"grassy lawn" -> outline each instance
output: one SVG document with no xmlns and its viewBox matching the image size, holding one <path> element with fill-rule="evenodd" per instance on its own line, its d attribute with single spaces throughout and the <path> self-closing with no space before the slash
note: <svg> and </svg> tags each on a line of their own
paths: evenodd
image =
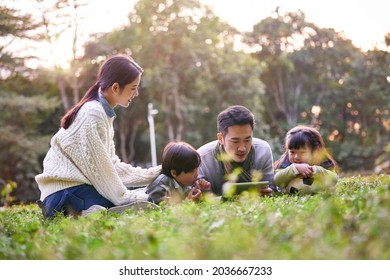
<svg viewBox="0 0 390 280">
<path fill-rule="evenodd" d="M 78 218 L 58 217 L 53 220 L 44 220 L 37 205 L 17 206 L 0 210 L 0 260 L 85 260 L 118 260 L 122 259 L 153 260 L 165 259 L 176 260 L 225 260 L 229 259 L 246 260 L 253 259 L 276 260 L 390 260 L 390 175 L 379 176 L 359 176 L 342 178 L 333 193 L 323 193 L 312 196 L 281 196 L 270 198 L 257 198 L 246 196 L 232 202 L 222 202 L 211 199 L 199 204 L 185 203 L 156 210 L 135 212 L 130 209 L 121 214 L 101 212 Z"/>
</svg>

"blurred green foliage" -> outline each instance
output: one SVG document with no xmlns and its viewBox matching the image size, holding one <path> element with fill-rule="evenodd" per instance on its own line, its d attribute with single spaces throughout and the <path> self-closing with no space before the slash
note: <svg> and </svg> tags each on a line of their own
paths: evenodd
<svg viewBox="0 0 390 280">
<path fill-rule="evenodd" d="M 165 205 L 162 209 L 136 212 L 130 209 L 121 214 L 104 212 L 93 213 L 88 216 L 76 218 L 59 216 L 52 220 L 44 220 L 37 205 L 15 206 L 0 210 L 0 259 L 29 260 L 76 260 L 103 260 L 136 259 L 143 260 L 174 259 L 215 260 L 222 259 L 243 260 L 247 259 L 324 260 L 388 260 L 390 256 L 390 236 L 386 233 L 390 231 L 388 220 L 390 213 L 390 177 L 386 175 L 366 177 L 359 176 L 340 179 L 334 193 L 322 193 L 312 196 L 281 196 L 270 198 L 261 198 L 244 195 L 235 201 L 223 202 L 210 198 L 199 204 L 191 202 L 175 205 Z"/>
</svg>

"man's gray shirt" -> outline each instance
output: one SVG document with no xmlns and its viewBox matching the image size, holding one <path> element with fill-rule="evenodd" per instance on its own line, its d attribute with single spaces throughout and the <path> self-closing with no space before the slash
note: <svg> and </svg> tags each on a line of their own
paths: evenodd
<svg viewBox="0 0 390 280">
<path fill-rule="evenodd" d="M 199 177 L 203 177 L 211 183 L 211 190 L 214 194 L 218 195 L 222 195 L 222 185 L 226 182 L 226 178 L 224 178 L 224 171 L 222 167 L 221 163 L 215 156 L 215 151 L 218 140 L 215 140 L 204 145 L 199 148 L 198 151 L 201 157 L 201 164 L 199 167 Z M 274 180 L 273 157 L 271 148 L 269 144 L 265 141 L 258 138 L 253 138 L 252 145 L 254 147 L 255 157 L 253 168 L 253 170 L 259 170 L 263 176 L 261 180 L 270 182 L 270 186 L 274 185 Z"/>
</svg>

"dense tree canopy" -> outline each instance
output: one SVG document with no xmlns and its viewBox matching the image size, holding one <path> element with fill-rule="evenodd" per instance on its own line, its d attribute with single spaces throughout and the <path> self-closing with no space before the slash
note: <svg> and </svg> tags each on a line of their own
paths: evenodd
<svg viewBox="0 0 390 280">
<path fill-rule="evenodd" d="M 262 110 L 261 97 L 264 88 L 258 77 L 260 70 L 260 64 L 248 55 L 233 50 L 234 36 L 238 34 L 234 29 L 221 22 L 212 12 L 197 1 L 158 1 L 144 0 L 137 3 L 134 13 L 129 15 L 129 25 L 123 29 L 105 35 L 86 47 L 86 56 L 92 58 L 102 54 L 107 55 L 113 52 L 125 52 L 135 57 L 145 70 L 140 97 L 134 107 L 129 110 L 121 110 L 121 115 L 117 123 L 120 128 L 119 141 L 123 139 L 128 143 L 135 130 L 147 131 L 145 124 L 147 103 L 152 102 L 159 111 L 156 121 L 158 149 L 161 153 L 163 147 L 168 141 L 185 140 L 197 146 L 216 137 L 216 126 L 215 117 L 220 110 L 231 104 L 246 104 L 259 116 Z M 147 141 L 143 147 L 148 148 L 148 138 L 139 134 L 140 140 L 136 148 L 139 149 L 142 140 Z"/>
<path fill-rule="evenodd" d="M 25 66 L 24 62 L 25 58 L 12 51 L 12 43 L 21 39 L 32 40 L 39 38 L 35 30 L 39 25 L 33 22 L 30 15 L 22 15 L 17 11 L 0 5 L 0 24 L 1 28 L 0 37 L 4 45 L 0 45 L 0 109 L 1 113 L 0 118 L 0 180 L 0 186 L 9 180 L 16 181 L 18 186 L 15 192 L 20 201 L 28 202 L 37 197 L 38 191 L 34 181 L 34 177 L 41 169 L 42 156 L 46 151 L 49 138 L 45 135 L 49 131 L 45 126 L 51 123 L 50 118 L 58 104 L 56 98 L 51 98 L 48 94 L 53 88 L 43 71 L 39 73 Z"/>
<path fill-rule="evenodd" d="M 374 50 L 365 53 L 355 47 L 349 39 L 331 29 L 322 29 L 305 20 L 305 15 L 300 11 L 281 15 L 277 8 L 272 15 L 255 25 L 253 31 L 247 34 L 246 41 L 255 50 L 253 55 L 266 64 L 266 68 L 260 76 L 266 87 L 266 97 L 264 101 L 267 108 L 272 108 L 265 117 L 272 128 L 271 137 L 279 138 L 290 128 L 298 124 L 306 124 L 316 126 L 321 132 L 335 156 L 345 170 L 366 170 L 383 151 L 383 147 L 389 142 L 389 129 L 388 125 L 390 104 L 389 99 L 389 52 Z"/>
</svg>

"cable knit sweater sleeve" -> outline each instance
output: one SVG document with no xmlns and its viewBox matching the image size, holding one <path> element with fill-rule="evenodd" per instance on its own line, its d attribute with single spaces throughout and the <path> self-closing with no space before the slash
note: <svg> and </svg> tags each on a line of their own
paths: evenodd
<svg viewBox="0 0 390 280">
<path fill-rule="evenodd" d="M 111 149 L 112 161 L 122 182 L 127 186 L 141 186 L 149 184 L 155 178 L 160 174 L 161 170 L 161 165 L 156 167 L 152 167 L 147 169 L 138 167 L 133 167 L 132 165 L 122 162 L 116 154 L 115 151 L 114 141 L 111 141 Z"/>
</svg>

